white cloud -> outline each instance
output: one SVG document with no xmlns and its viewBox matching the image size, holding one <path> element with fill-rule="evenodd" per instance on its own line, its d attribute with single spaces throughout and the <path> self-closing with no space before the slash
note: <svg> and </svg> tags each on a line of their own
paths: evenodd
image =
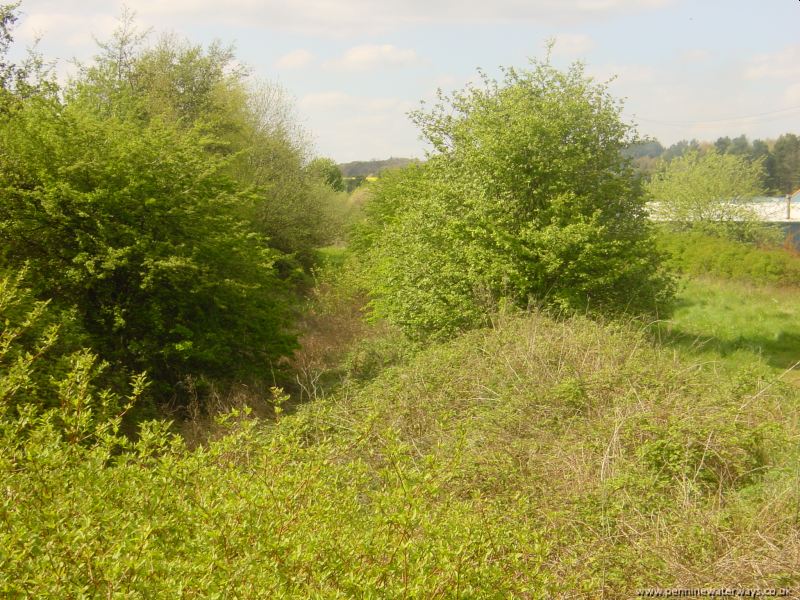
<svg viewBox="0 0 800 600">
<path fill-rule="evenodd" d="M 779 51 L 772 53 L 768 53 L 757 55 L 750 60 L 745 69 L 745 78 L 753 80 L 774 78 L 772 79 L 795 78 L 800 76 L 800 45 L 792 45 L 786 47 Z"/>
<path fill-rule="evenodd" d="M 275 61 L 274 66 L 280 69 L 298 69 L 309 65 L 314 59 L 314 55 L 306 49 L 299 49 L 288 53 L 280 57 Z"/>
<path fill-rule="evenodd" d="M 375 2 L 371 0 L 296 0 L 290 3 L 283 0 L 228 0 L 223 15 L 218 0 L 129 0 L 128 5 L 146 17 L 202 19 L 226 22 L 244 26 L 267 27 L 334 36 L 366 31 L 382 32 L 404 26 L 425 24 L 456 23 L 488 24 L 530 22 L 550 24 L 579 23 L 639 10 L 651 10 L 670 4 L 675 0 L 531 0 L 524 2 L 517 0 L 496 0 L 490 3 L 483 0 L 406 0 L 402 2 Z M 89 0 L 88 4 L 95 5 L 99 0 Z"/>
<path fill-rule="evenodd" d="M 415 103 L 400 99 L 394 98 L 368 97 L 355 96 L 339 91 L 329 91 L 309 94 L 301 98 L 299 104 L 302 110 L 339 110 L 362 114 L 368 112 L 383 112 L 390 111 L 403 113 L 415 107 Z"/>
<path fill-rule="evenodd" d="M 61 12 L 34 12 L 23 15 L 20 25 L 14 35 L 28 42 L 38 38 L 48 38 L 54 35 L 62 34 L 62 41 L 71 48 L 77 48 L 94 44 L 93 35 L 101 39 L 109 36 L 117 26 L 117 21 L 113 16 L 100 14 L 89 15 L 69 14 Z M 63 32 L 70 32 L 64 36 Z"/>
<path fill-rule="evenodd" d="M 390 44 L 381 45 L 362 45 L 353 47 L 347 50 L 341 58 L 326 62 L 326 66 L 330 68 L 360 71 L 408 66 L 419 62 L 419 57 L 413 49 L 402 49 Z"/>
<path fill-rule="evenodd" d="M 702 63 L 710 60 L 713 56 L 711 52 L 705 49 L 688 49 L 680 53 L 680 60 L 687 63 Z"/>
<path fill-rule="evenodd" d="M 331 156 L 341 161 L 361 159 L 365 157 L 384 158 L 393 155 L 420 155 L 416 129 L 409 122 L 407 113 L 420 105 L 416 102 L 394 97 L 370 97 L 353 95 L 337 90 L 323 92 L 308 94 L 301 98 L 298 105 L 301 114 L 305 116 L 310 130 L 314 132 L 318 152 L 322 155 Z"/>
<path fill-rule="evenodd" d="M 662 6 L 669 3 L 667 0 L 644 0 L 640 1 L 620 0 L 578 0 L 573 2 L 564 2 L 564 4 L 574 4 L 576 9 L 601 13 L 625 10 L 636 7 L 646 8 Z"/>
<path fill-rule="evenodd" d="M 352 97 L 344 92 L 332 91 L 308 94 L 302 97 L 299 102 L 301 109 L 329 109 L 346 107 L 351 101 Z"/>
<path fill-rule="evenodd" d="M 588 35 L 582 34 L 568 34 L 557 34 L 555 37 L 555 44 L 552 51 L 554 56 L 561 56 L 573 58 L 576 57 L 585 57 L 594 46 L 594 42 Z"/>
<path fill-rule="evenodd" d="M 620 84 L 625 85 L 633 83 L 639 84 L 644 83 L 651 83 L 657 79 L 657 75 L 656 71 L 653 67 L 645 65 L 629 64 L 609 64 L 600 66 L 588 68 L 588 73 L 599 81 L 607 81 L 613 79 Z"/>
<path fill-rule="evenodd" d="M 784 104 L 788 107 L 800 106 L 800 83 L 796 83 L 791 85 L 785 90 L 783 94 L 783 98 Z"/>
</svg>

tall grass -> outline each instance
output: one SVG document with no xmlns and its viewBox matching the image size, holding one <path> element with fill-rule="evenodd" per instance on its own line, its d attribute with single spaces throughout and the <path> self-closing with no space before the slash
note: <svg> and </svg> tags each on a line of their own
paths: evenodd
<svg viewBox="0 0 800 600">
<path fill-rule="evenodd" d="M 797 389 L 775 378 L 770 368 L 757 360 L 734 377 L 710 364 L 695 363 L 668 347 L 654 346 L 648 333 L 633 327 L 572 319 L 556 322 L 539 314 L 510 320 L 493 331 L 477 332 L 421 353 L 410 364 L 388 371 L 367 386 L 357 388 L 315 416 L 315 421 L 328 424 L 336 434 L 369 440 L 368 447 L 379 447 L 384 435 L 399 436 L 421 463 L 448 461 L 446 488 L 461 496 L 508 506 L 516 522 L 533 524 L 548 546 L 543 568 L 549 579 L 547 594 L 625 597 L 637 586 L 708 587 L 738 582 L 752 586 L 783 585 L 799 581 L 792 565 L 800 559 L 796 522 L 800 488 L 797 464 Z M 512 508 L 519 497 L 531 501 L 524 509 Z M 384 465 L 378 452 L 374 464 Z"/>
</svg>

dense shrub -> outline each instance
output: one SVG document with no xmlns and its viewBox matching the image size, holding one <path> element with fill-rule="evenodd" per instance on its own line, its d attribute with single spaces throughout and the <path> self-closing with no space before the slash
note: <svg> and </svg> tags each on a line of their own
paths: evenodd
<svg viewBox="0 0 800 600">
<path fill-rule="evenodd" d="M 295 304 L 294 281 L 305 281 L 319 245 L 342 237 L 346 199 L 304 168 L 308 160 L 305 136 L 296 125 L 285 95 L 277 86 L 254 86 L 230 49 L 215 44 L 206 49 L 168 36 L 148 48 L 126 13 L 119 29 L 90 64 L 82 66 L 77 77 L 60 90 L 33 61 L 23 68 L 5 62 L 16 11 L 12 5 L 0 11 L 0 83 L 3 88 L 0 135 L 0 267 L 13 271 L 27 264 L 34 295 L 73 312 L 87 336 L 83 342 L 120 371 L 148 371 L 161 397 L 168 396 L 176 383 L 188 375 L 225 379 L 273 377 L 272 366 L 295 348 L 289 304 Z"/>
<path fill-rule="evenodd" d="M 760 217 L 750 204 L 753 198 L 763 194 L 763 160 L 750 161 L 747 157 L 731 154 L 723 154 L 713 149 L 703 152 L 691 151 L 668 162 L 662 162 L 647 184 L 647 192 L 656 202 L 655 215 L 661 220 L 668 221 L 673 227 L 684 230 L 694 229 L 740 240 L 753 240 L 758 238 L 762 226 Z"/>
<path fill-rule="evenodd" d="M 619 107 L 602 86 L 585 77 L 579 65 L 564 73 L 547 64 L 536 63 L 531 71 L 506 70 L 502 83 L 486 80 L 483 87 L 470 87 L 447 98 L 430 112 L 416 112 L 415 120 L 435 150 L 426 164 L 386 174 L 374 187 L 357 245 L 369 266 L 374 312 L 416 335 L 448 334 L 487 322 L 488 316 L 504 300 L 523 308 L 536 301 L 571 309 L 640 313 L 652 312 L 671 298 L 671 279 L 662 271 L 645 213 L 643 199 L 628 162 L 621 154 L 631 135 L 631 129 L 620 120 Z"/>
<path fill-rule="evenodd" d="M 47 302 L 37 301 L 22 284 L 22 276 L 0 275 L 0 437 L 4 450 L 22 451 L 30 443 L 32 453 L 37 445 L 30 440 L 31 435 L 48 444 L 61 440 L 71 444 L 85 444 L 120 428 L 122 414 L 129 409 L 145 388 L 146 380 L 142 375 L 135 377 L 133 388 L 129 388 L 117 377 L 107 375 L 108 364 L 99 362 L 94 354 L 80 347 L 84 337 L 71 312 L 54 310 Z M 118 391 L 107 389 L 110 382 Z"/>
<path fill-rule="evenodd" d="M 59 319 L 53 315 L 46 302 L 38 301 L 31 297 L 30 291 L 22 287 L 19 276 L 0 275 L 0 398 L 3 414 L 16 411 L 18 406 L 35 405 L 39 407 L 55 405 L 57 395 L 53 382 L 64 369 L 63 360 L 66 353 L 77 348 L 58 348 L 59 343 L 64 344 L 63 336 L 58 335 L 63 325 L 72 325 L 68 314 Z"/>
<path fill-rule="evenodd" d="M 281 253 L 280 266 L 284 276 L 296 269 L 308 270 L 313 266 L 315 249 L 340 235 L 343 224 L 331 218 L 343 210 L 345 201 L 314 168 L 309 169 L 310 144 L 293 111 L 289 94 L 276 84 L 253 80 L 247 68 L 238 62 L 232 49 L 215 42 L 206 48 L 174 36 L 163 36 L 153 44 L 147 45 L 144 35 L 137 32 L 134 22 L 127 15 L 109 41 L 101 44 L 101 54 L 82 71 L 80 80 L 71 86 L 70 93 L 95 106 L 104 114 L 123 115 L 140 120 L 159 119 L 181 128 L 201 131 L 206 138 L 205 151 L 228 158 L 224 171 L 242 188 L 247 187 L 253 192 L 253 210 L 248 215 L 257 231 L 264 235 L 269 246 Z"/>
<path fill-rule="evenodd" d="M 660 230 L 657 237 L 658 245 L 670 255 L 672 266 L 688 275 L 703 275 L 747 281 L 757 284 L 774 284 L 797 285 L 800 280 L 800 258 L 794 253 L 782 248 L 759 247 L 750 243 L 741 242 L 697 231 L 677 232 L 664 227 Z"/>
<path fill-rule="evenodd" d="M 191 451 L 161 423 L 142 424 L 135 444 L 118 435 L 113 417 L 109 426 L 78 425 L 80 444 L 57 432 L 76 415 L 95 415 L 100 396 L 65 387 L 64 399 L 78 398 L 53 410 L 0 415 L 0 480 L 0 595 L 73 596 L 392 597 L 629 597 L 637 587 L 724 587 L 734 580 L 744 587 L 797 586 L 796 566 L 800 553 L 794 522 L 798 499 L 796 425 L 784 416 L 796 407 L 797 391 L 756 368 L 731 382 L 720 372 L 682 361 L 669 349 L 653 348 L 646 334 L 623 325 L 603 325 L 580 318 L 558 322 L 534 313 L 423 351 L 407 364 L 386 370 L 368 384 L 352 386 L 328 401 L 313 402 L 268 428 L 235 412 L 221 417 L 212 441 Z"/>
<path fill-rule="evenodd" d="M 222 376 L 263 372 L 270 361 L 292 349 L 292 337 L 285 331 L 287 294 L 273 267 L 277 255 L 254 230 L 246 216 L 256 200 L 225 174 L 226 159 L 204 150 L 209 140 L 198 131 L 183 131 L 158 118 L 144 123 L 98 113 L 81 101 L 67 103 L 35 98 L 22 104 L 13 118 L 0 122 L 3 147 L 0 157 L 0 239 L 0 259 L 9 269 L 29 265 L 30 279 L 37 295 L 76 308 L 80 322 L 90 336 L 91 345 L 104 359 L 135 372 L 147 370 L 158 383 L 172 384 L 188 373 Z"/>
<path fill-rule="evenodd" d="M 190 597 L 430 597 L 453 592 L 465 596 L 539 596 L 548 578 L 539 570 L 547 548 L 533 524 L 519 523 L 508 509 L 525 510 L 533 501 L 520 497 L 514 506 L 477 497 L 465 499 L 442 487 L 450 475 L 448 461 L 417 461 L 407 445 L 387 431 L 380 443 L 366 439 L 356 445 L 362 456 L 353 456 L 354 446 L 315 439 L 319 425 L 307 415 L 283 421 L 269 430 L 239 412 L 221 415 L 214 440 L 191 452 L 180 438 L 168 433 L 168 422 L 141 422 L 134 442 L 120 433 L 121 415 L 143 390 L 143 379 L 137 379 L 127 399 L 97 386 L 95 357 L 83 351 L 72 356 L 72 367 L 59 374 L 50 355 L 58 334 L 51 329 L 36 329 L 46 310 L 8 277 L 0 282 L 0 467 L 0 593 L 5 597 L 29 596 Z M 58 402 L 51 407 L 32 400 L 40 396 L 39 373 L 48 375 Z M 370 459 L 378 454 L 383 462 L 380 466 Z"/>
</svg>

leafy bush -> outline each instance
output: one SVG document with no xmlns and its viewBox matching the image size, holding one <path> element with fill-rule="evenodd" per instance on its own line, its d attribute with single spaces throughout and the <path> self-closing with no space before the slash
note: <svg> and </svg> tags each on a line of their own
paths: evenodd
<svg viewBox="0 0 800 600">
<path fill-rule="evenodd" d="M 345 205 L 345 194 L 337 194 L 309 163 L 308 135 L 298 125 L 288 93 L 276 84 L 254 81 L 247 68 L 238 62 L 232 49 L 215 43 L 206 48 L 174 36 L 163 36 L 153 45 L 145 45 L 145 35 L 138 33 L 130 15 L 126 15 L 109 41 L 101 44 L 102 53 L 83 70 L 81 78 L 70 90 L 71 94 L 91 103 L 104 113 L 145 120 L 156 119 L 173 124 L 178 128 L 201 131 L 206 140 L 205 151 L 227 158 L 224 171 L 242 188 L 250 188 L 253 194 L 253 209 L 247 214 L 256 230 L 264 236 L 270 247 L 281 252 L 279 264 L 284 276 L 297 275 L 297 270 L 309 271 L 313 265 L 315 248 L 340 238 L 344 225 L 339 217 Z"/>
<path fill-rule="evenodd" d="M 293 339 L 285 330 L 287 293 L 273 266 L 278 256 L 252 228 L 246 217 L 255 200 L 223 173 L 228 161 L 205 151 L 208 140 L 198 131 L 182 131 L 159 118 L 143 123 L 96 113 L 91 106 L 77 101 L 66 104 L 35 98 L 23 104 L 12 119 L 0 122 L 3 150 L 0 156 L 0 186 L 4 190 L 0 208 L 0 260 L 11 269 L 27 264 L 39 298 L 56 298 L 64 306 L 75 306 L 92 346 L 103 358 L 133 372 L 148 371 L 156 381 L 169 386 L 188 373 L 224 376 L 264 371 L 271 360 L 292 350 Z"/>
<path fill-rule="evenodd" d="M 723 154 L 713 149 L 701 153 L 692 151 L 670 161 L 663 163 L 647 184 L 647 192 L 657 203 L 656 216 L 662 220 L 669 221 L 673 226 L 683 229 L 691 228 L 741 240 L 756 240 L 761 230 L 761 219 L 755 210 L 746 203 L 763 193 L 762 182 L 764 178 L 762 161 L 751 162 L 747 157 L 731 154 Z"/>
<path fill-rule="evenodd" d="M 127 401 L 95 385 L 95 358 L 87 353 L 76 354 L 74 367 L 53 383 L 60 401 L 53 407 L 37 406 L 29 395 L 13 409 L 19 390 L 28 390 L 40 369 L 52 373 L 45 353 L 55 338 L 50 331 L 35 336 L 36 355 L 26 351 L 21 334 L 35 325 L 43 310 L 8 278 L 0 288 L 3 328 L 0 338 L 0 476 L 4 484 L 0 504 L 0 589 L 2 596 L 123 596 L 127 597 L 239 595 L 249 597 L 431 597 L 455 590 L 458 595 L 539 596 L 548 578 L 539 570 L 547 547 L 533 523 L 518 523 L 508 504 L 457 496 L 443 487 L 449 476 L 449 461 L 417 460 L 411 449 L 389 431 L 378 446 L 365 437 L 356 447 L 311 439 L 318 425 L 306 416 L 281 420 L 278 426 L 267 430 L 239 412 L 219 416 L 220 434 L 205 446 L 190 452 L 180 438 L 168 433 L 168 422 L 141 422 L 135 441 L 120 435 L 120 413 L 142 392 L 143 380 L 138 378 Z M 533 501 L 520 497 L 513 508 L 524 511 Z M 384 464 L 378 466 L 370 459 L 377 453 Z M 493 523 L 493 532 L 486 531 L 487 518 Z"/>
<path fill-rule="evenodd" d="M 536 301 L 564 308 L 638 313 L 655 311 L 672 297 L 672 283 L 660 266 L 661 257 L 654 247 L 641 193 L 629 164 L 621 154 L 632 132 L 619 118 L 619 106 L 602 87 L 585 77 L 579 65 L 563 73 L 548 64 L 536 63 L 531 71 L 506 70 L 502 84 L 487 79 L 483 88 L 470 87 L 447 98 L 430 112 L 418 112 L 413 117 L 435 150 L 426 164 L 386 174 L 374 187 L 356 245 L 368 265 L 374 312 L 417 336 L 446 335 L 488 322 L 488 315 L 505 301 L 523 308 Z"/>
<path fill-rule="evenodd" d="M 101 444 L 76 455 L 57 444 L 33 446 L 34 454 L 12 470 L 4 469 L 0 563 L 5 575 L 0 585 L 3 595 L 94 595 L 144 598 L 157 596 L 326 597 L 430 597 L 453 592 L 463 597 L 540 595 L 545 575 L 538 572 L 546 546 L 532 527 L 509 518 L 507 506 L 454 497 L 439 488 L 443 468 L 430 462 L 417 466 L 403 447 L 383 449 L 391 464 L 376 470 L 365 461 L 339 462 L 338 450 L 326 444 L 303 449 L 291 428 L 270 440 L 247 422 L 207 448 L 190 453 L 156 427 L 143 428 L 139 444 L 110 464 Z M 492 534 L 484 526 L 489 518 L 494 524 Z M 42 468 L 41 477 L 30 475 Z M 531 502 L 520 498 L 521 507 Z"/>
<path fill-rule="evenodd" d="M 119 380 L 102 376 L 108 365 L 97 361 L 97 357 L 78 346 L 82 338 L 71 313 L 54 311 L 46 302 L 36 301 L 21 283 L 21 276 L 2 275 L 0 279 L 0 438 L 7 449 L 19 451 L 29 443 L 30 436 L 42 435 L 47 443 L 57 439 L 70 444 L 83 444 L 110 433 L 116 439 L 122 415 L 142 393 L 146 383 L 143 376 L 136 377 L 130 397 L 126 399 L 103 386 L 109 382 L 120 384 Z"/>
<path fill-rule="evenodd" d="M 39 368 L 42 362 L 41 357 L 47 355 L 57 343 L 59 324 L 48 312 L 46 302 L 37 302 L 31 297 L 29 292 L 20 286 L 20 278 L 3 275 L 0 279 L 0 397 L 2 416 L 15 413 L 18 406 L 53 404 L 56 396 L 51 380 L 57 372 L 62 370 L 59 362 L 61 358 L 57 352 L 55 360 L 48 360 L 47 368 Z"/>
<path fill-rule="evenodd" d="M 727 239 L 698 231 L 677 232 L 662 227 L 657 237 L 658 245 L 669 255 L 672 266 L 688 275 L 702 275 L 747 281 L 758 284 L 777 284 L 796 285 L 800 280 L 800 258 L 796 254 L 781 248 L 759 247 L 754 244 Z"/>
<path fill-rule="evenodd" d="M 56 93 L 57 87 L 20 87 L 16 82 L 27 74 L 2 62 L 4 97 L 13 97 L 13 114 L 4 111 L 0 119 L 0 191 L 0 267 L 13 271 L 27 265 L 34 294 L 40 299 L 54 298 L 60 309 L 73 310 L 85 337 L 82 341 L 121 372 L 148 371 L 162 397 L 185 376 L 258 378 L 269 372 L 272 363 L 294 350 L 289 304 L 294 299 L 285 280 L 301 270 L 296 263 L 301 251 L 311 255 L 318 238 L 331 237 L 318 226 L 323 212 L 298 207 L 295 197 L 276 199 L 288 176 L 304 183 L 303 156 L 281 97 L 257 94 L 245 84 L 245 70 L 232 67 L 233 53 L 216 45 L 207 50 L 168 38 L 145 51 L 127 13 L 121 27 L 94 63 L 83 67 L 78 78 Z M 275 205 L 290 206 L 295 222 L 300 212 L 308 219 L 291 244 L 266 238 L 265 213 L 284 214 Z M 16 5 L 0 11 L 0 56 L 8 49 Z M 297 193 L 314 195 L 316 188 L 309 183 Z M 325 204 L 330 199 L 322 194 L 308 202 Z"/>
</svg>

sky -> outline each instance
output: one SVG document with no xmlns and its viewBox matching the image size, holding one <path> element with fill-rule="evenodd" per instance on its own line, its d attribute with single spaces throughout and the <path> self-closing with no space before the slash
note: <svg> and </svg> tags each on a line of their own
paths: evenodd
<svg viewBox="0 0 800 600">
<path fill-rule="evenodd" d="M 476 79 L 476 68 L 498 76 L 501 66 L 526 67 L 530 58 L 544 59 L 547 40 L 556 40 L 551 60 L 560 68 L 581 60 L 592 77 L 609 83 L 611 94 L 624 100 L 623 118 L 635 124 L 640 135 L 655 137 L 666 146 L 681 139 L 714 140 L 720 136 L 745 134 L 752 138 L 773 138 L 785 132 L 800 133 L 800 0 L 410 0 L 194 0 L 127 0 L 124 4 L 135 13 L 141 29 L 152 28 L 151 39 L 171 32 L 205 45 L 216 40 L 235 46 L 238 61 L 250 67 L 253 77 L 285 88 L 292 100 L 297 118 L 311 138 L 315 153 L 341 162 L 396 157 L 424 157 L 426 147 L 407 113 L 435 100 L 436 90 L 453 91 Z M 123 8 L 122 2 L 95 0 L 22 0 L 14 52 L 20 53 L 39 38 L 38 49 L 47 59 L 57 59 L 56 70 L 63 79 L 75 70 L 70 60 L 88 61 L 97 51 L 95 39 L 109 39 Z"/>
</svg>

